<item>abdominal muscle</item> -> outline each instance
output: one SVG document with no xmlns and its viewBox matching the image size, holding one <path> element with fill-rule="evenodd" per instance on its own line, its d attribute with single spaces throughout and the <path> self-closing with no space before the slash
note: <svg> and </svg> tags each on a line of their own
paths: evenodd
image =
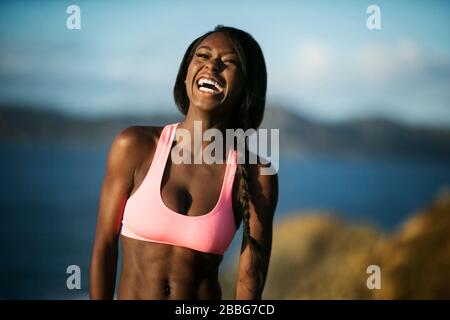
<svg viewBox="0 0 450 320">
<path fill-rule="evenodd" d="M 218 272 L 223 256 L 214 254 L 206 253 L 178 246 L 138 240 L 121 236 L 122 248 L 122 267 L 118 292 L 118 299 L 174 300 L 179 299 L 221 299 L 222 293 L 218 278 Z"/>
</svg>

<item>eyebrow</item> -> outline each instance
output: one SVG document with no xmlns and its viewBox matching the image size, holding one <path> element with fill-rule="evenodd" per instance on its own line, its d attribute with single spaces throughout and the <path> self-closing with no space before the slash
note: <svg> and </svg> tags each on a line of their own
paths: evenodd
<svg viewBox="0 0 450 320">
<path fill-rule="evenodd" d="M 213 50 L 208 46 L 204 45 L 199 47 L 196 49 L 198 50 L 203 48 L 208 50 L 211 51 Z M 229 54 L 233 54 L 237 55 L 237 52 L 233 50 L 234 51 L 231 51 L 224 53 L 224 55 Z"/>
</svg>

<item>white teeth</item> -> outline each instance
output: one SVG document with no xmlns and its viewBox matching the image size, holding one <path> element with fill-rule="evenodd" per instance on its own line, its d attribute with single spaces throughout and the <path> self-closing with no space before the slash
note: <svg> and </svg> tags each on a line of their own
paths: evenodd
<svg viewBox="0 0 450 320">
<path fill-rule="evenodd" d="M 198 82 L 198 85 L 201 86 L 205 83 L 207 83 L 215 86 L 218 91 L 222 91 L 223 89 L 220 85 L 220 84 L 213 80 L 205 78 L 200 78 Z M 207 88 L 206 88 L 204 88 L 212 91 L 214 90 Z"/>
<path fill-rule="evenodd" d="M 204 87 L 200 87 L 199 90 L 205 92 L 209 93 L 213 93 L 216 92 L 212 89 Z"/>
</svg>

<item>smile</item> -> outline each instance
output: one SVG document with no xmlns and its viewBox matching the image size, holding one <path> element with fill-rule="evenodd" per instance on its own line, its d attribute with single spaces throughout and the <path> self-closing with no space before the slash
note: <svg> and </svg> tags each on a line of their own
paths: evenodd
<svg viewBox="0 0 450 320">
<path fill-rule="evenodd" d="M 201 77 L 197 82 L 197 86 L 199 91 L 212 95 L 223 93 L 224 89 L 221 84 L 220 84 L 216 81 L 205 77 Z"/>
</svg>

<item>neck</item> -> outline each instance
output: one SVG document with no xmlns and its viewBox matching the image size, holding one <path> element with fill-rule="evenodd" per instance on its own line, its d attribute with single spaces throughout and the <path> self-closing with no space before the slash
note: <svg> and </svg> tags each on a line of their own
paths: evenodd
<svg viewBox="0 0 450 320">
<path fill-rule="evenodd" d="M 199 110 L 198 108 L 190 107 L 184 120 L 179 123 L 178 128 L 185 129 L 190 133 L 191 139 L 191 143 L 190 148 L 192 156 L 193 155 L 203 152 L 201 151 L 212 142 L 210 141 L 203 141 L 203 135 L 206 130 L 214 128 L 222 132 L 224 151 L 226 151 L 226 129 L 231 127 L 231 121 L 232 113 L 221 114 L 217 112 Z M 200 136 L 201 141 L 201 145 L 194 146 L 195 135 Z"/>
<path fill-rule="evenodd" d="M 232 114 L 228 112 L 229 113 L 221 113 L 213 111 L 204 111 L 194 107 L 189 107 L 188 111 L 184 120 L 180 122 L 178 128 L 183 128 L 189 130 L 192 135 L 194 132 L 194 121 L 201 121 L 202 127 L 202 133 L 207 130 L 211 128 L 215 128 L 221 131 L 225 135 L 225 129 L 230 128 Z"/>
</svg>

